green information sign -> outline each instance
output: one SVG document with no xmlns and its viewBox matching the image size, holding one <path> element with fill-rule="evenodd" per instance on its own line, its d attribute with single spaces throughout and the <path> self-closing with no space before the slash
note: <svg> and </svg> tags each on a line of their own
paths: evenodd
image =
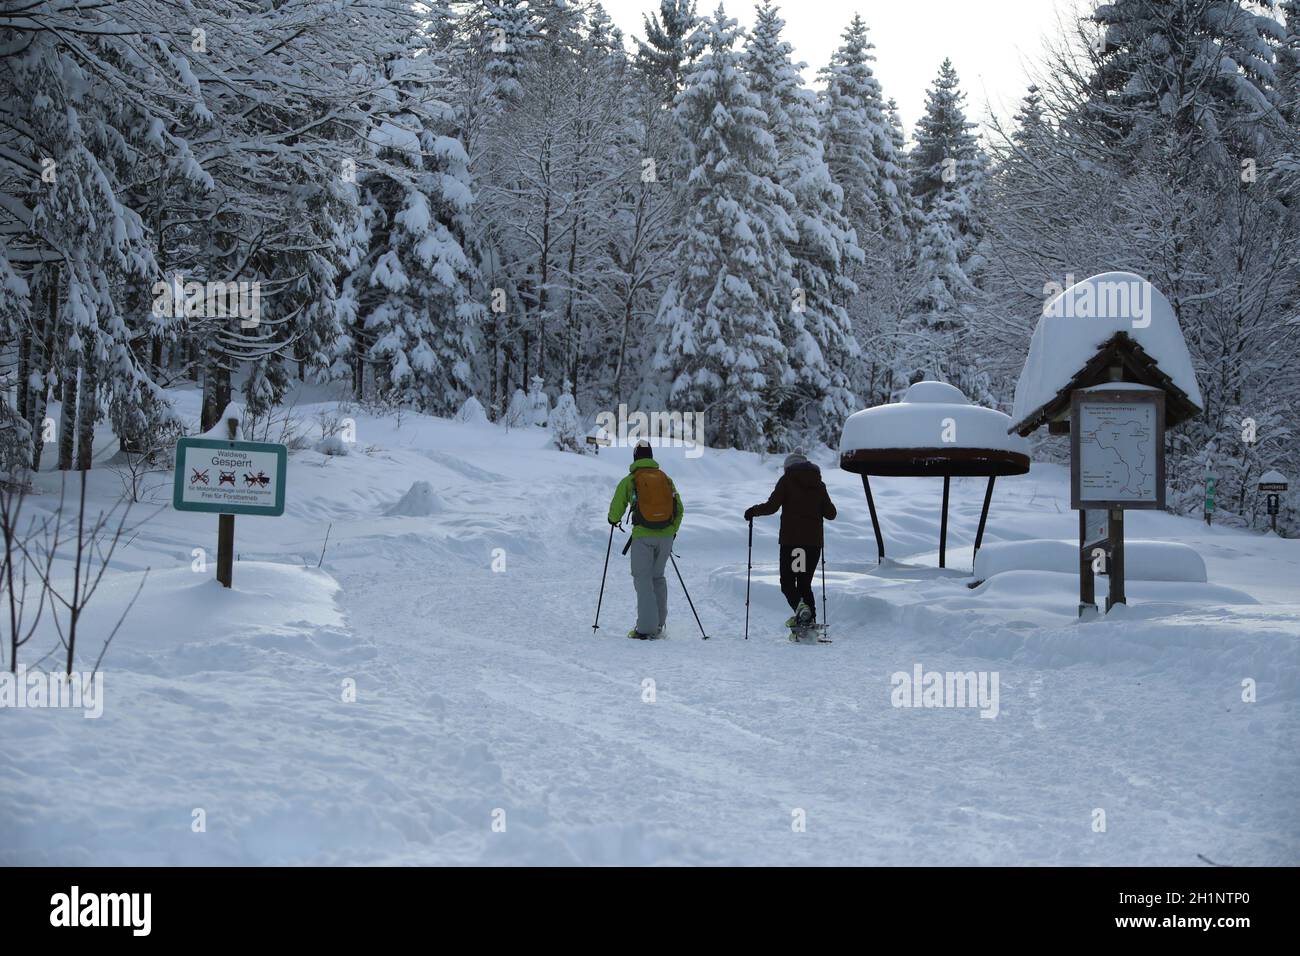
<svg viewBox="0 0 1300 956">
<path fill-rule="evenodd" d="M 287 449 L 280 444 L 185 437 L 179 440 L 176 451 L 173 502 L 175 510 L 239 515 L 280 516 L 284 510 Z"/>
</svg>

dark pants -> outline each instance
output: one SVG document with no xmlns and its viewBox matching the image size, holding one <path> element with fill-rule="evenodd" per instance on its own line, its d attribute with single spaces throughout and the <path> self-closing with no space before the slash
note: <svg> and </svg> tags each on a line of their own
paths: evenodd
<svg viewBox="0 0 1300 956">
<path fill-rule="evenodd" d="M 814 574 L 820 559 L 821 546 L 796 546 L 780 545 L 780 584 L 781 590 L 792 610 L 796 609 L 801 600 L 812 610 L 816 619 L 816 606 L 813 589 Z M 796 562 L 802 570 L 796 570 Z"/>
</svg>

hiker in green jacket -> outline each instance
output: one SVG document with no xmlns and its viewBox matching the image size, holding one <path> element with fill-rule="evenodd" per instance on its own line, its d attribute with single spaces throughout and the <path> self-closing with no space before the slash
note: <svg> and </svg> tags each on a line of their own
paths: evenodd
<svg viewBox="0 0 1300 956">
<path fill-rule="evenodd" d="M 645 640 L 662 636 L 667 614 L 667 584 L 664 571 L 670 557 L 674 539 L 680 527 L 684 511 L 682 501 L 672 481 L 653 459 L 651 446 L 643 439 L 637 443 L 628 475 L 621 480 L 615 491 L 608 513 L 610 525 L 619 525 L 626 510 L 630 509 L 633 528 L 629 545 L 631 553 L 631 571 L 637 598 L 637 624 L 628 634 L 629 638 Z"/>
</svg>

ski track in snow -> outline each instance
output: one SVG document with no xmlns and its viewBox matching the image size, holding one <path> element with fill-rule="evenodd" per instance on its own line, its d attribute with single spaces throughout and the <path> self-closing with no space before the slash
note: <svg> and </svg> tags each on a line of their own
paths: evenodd
<svg viewBox="0 0 1300 956">
<path fill-rule="evenodd" d="M 1260 605 L 1134 605 L 1109 619 L 1081 626 L 1059 611 L 1056 593 L 1007 606 L 964 587 L 983 483 L 954 482 L 949 575 L 935 568 L 938 490 L 922 482 L 883 482 L 877 498 L 893 564 L 875 571 L 874 542 L 857 478 L 823 467 L 842 518 L 828 527 L 831 646 L 791 646 L 779 625 L 788 612 L 775 587 L 776 518 L 756 522 L 750 641 L 744 642 L 745 507 L 766 497 L 779 463 L 732 452 L 663 456 L 687 503 L 677 560 L 711 640 L 703 642 L 670 564 L 670 640 L 645 643 L 624 638 L 635 608 L 621 534 L 615 534 L 599 632 L 591 629 L 607 537 L 603 514 L 628 457 L 624 448 L 586 459 L 544 450 L 544 435 L 412 418 L 405 426 L 358 418 L 382 449 L 332 460 L 307 452 L 292 455 L 286 518 L 237 521 L 236 592 L 189 573 L 190 549 L 214 536 L 205 516 L 160 515 L 119 558 L 120 580 L 104 597 L 103 615 L 131 594 L 143 566 L 155 568 L 138 609 L 106 659 L 107 711 L 99 721 L 62 711 L 0 710 L 0 863 L 120 864 L 558 864 L 1198 864 L 1197 853 L 1234 865 L 1300 861 L 1295 741 L 1300 607 L 1275 603 L 1295 582 L 1296 546 L 1162 515 L 1142 516 L 1142 535 L 1196 537 L 1213 581 L 1252 592 Z M 998 483 L 987 540 L 1070 535 L 1075 514 L 1061 507 L 1064 471 L 1038 465 L 1028 478 Z M 892 707 L 890 675 L 919 663 L 928 671 L 998 671 L 1001 713 L 986 720 L 974 709 Z M 427 519 L 381 516 L 415 479 L 431 481 L 448 509 Z M 1241 703 L 1242 678 L 1259 679 L 1260 702 Z M 314 570 L 328 522 L 334 522 L 322 572 Z M 207 832 L 190 831 L 194 807 L 206 811 Z M 356 681 L 357 701 L 342 702 L 343 680 Z M 1106 811 L 1106 832 L 1092 832 L 1095 808 Z M 493 572 L 494 548 L 504 549 L 505 572 Z M 796 810 L 806 814 L 806 833 L 791 828 Z"/>
</svg>

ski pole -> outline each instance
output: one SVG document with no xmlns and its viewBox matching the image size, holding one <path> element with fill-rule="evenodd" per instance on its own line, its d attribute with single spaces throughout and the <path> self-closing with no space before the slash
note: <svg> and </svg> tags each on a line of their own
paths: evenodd
<svg viewBox="0 0 1300 956">
<path fill-rule="evenodd" d="M 748 633 L 750 602 L 750 580 L 752 568 L 752 552 L 753 522 L 751 517 L 748 523 L 749 526 L 748 537 L 746 597 L 745 605 L 746 611 L 744 640 L 748 640 Z"/>
<path fill-rule="evenodd" d="M 670 550 L 670 557 L 682 588 L 701 631 L 703 640 L 708 640 L 709 636 L 705 632 L 699 618 L 690 596 L 675 560 L 675 557 Z"/>
<path fill-rule="evenodd" d="M 611 523 L 610 530 L 609 539 L 602 577 L 595 622 L 593 624 L 593 635 L 598 628 L 598 624 L 600 609 L 603 602 L 603 591 L 605 584 L 609 558 L 612 547 L 612 537 L 616 526 Z"/>
<path fill-rule="evenodd" d="M 828 628 L 828 614 L 826 594 L 826 582 L 825 573 L 826 569 L 825 552 L 825 544 L 823 543 L 821 558 L 822 584 L 822 623 L 824 628 Z"/>
</svg>

